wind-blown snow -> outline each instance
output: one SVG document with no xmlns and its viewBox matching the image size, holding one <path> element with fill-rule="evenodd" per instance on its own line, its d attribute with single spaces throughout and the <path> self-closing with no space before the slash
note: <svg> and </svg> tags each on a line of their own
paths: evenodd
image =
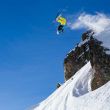
<svg viewBox="0 0 110 110">
<path fill-rule="evenodd" d="M 91 91 L 91 80 L 94 72 L 93 71 L 91 67 L 90 62 L 88 62 L 85 66 L 76 73 L 71 79 L 66 82 L 58 89 L 51 95 L 45 100 L 39 104 L 34 108 L 31 110 L 110 110 L 110 82 L 108 83 L 102 87 L 94 91 Z"/>
<path fill-rule="evenodd" d="M 103 32 L 103 31 L 107 31 L 109 29 L 110 31 L 110 18 L 103 14 L 99 13 L 98 13 L 95 15 L 88 14 L 84 13 L 83 13 L 77 18 L 76 22 L 70 23 L 69 22 L 69 26 L 72 30 L 73 29 L 85 28 L 94 30 L 97 34 Z"/>
<path fill-rule="evenodd" d="M 77 29 L 84 28 L 93 30 L 95 33 L 95 37 L 99 40 L 103 42 L 103 46 L 106 47 L 110 49 L 110 16 L 104 15 L 106 14 L 98 13 L 94 15 L 90 14 L 83 13 L 81 14 L 80 14 L 78 18 L 72 22 L 73 21 L 69 22 L 68 23 L 68 28 L 69 26 L 72 30 Z M 110 54 L 110 52 L 107 53 Z"/>
</svg>

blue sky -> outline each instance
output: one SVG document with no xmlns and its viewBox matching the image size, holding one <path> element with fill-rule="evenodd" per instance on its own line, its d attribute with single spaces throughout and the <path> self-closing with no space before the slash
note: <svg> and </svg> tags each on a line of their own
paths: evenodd
<svg viewBox="0 0 110 110">
<path fill-rule="evenodd" d="M 99 12 L 109 14 L 110 10 L 110 1 L 106 0 L 107 1 L 101 0 L 69 0 L 71 1 L 65 0 L 37 0 L 4 0 L 0 2 L 0 110 L 24 110 L 38 103 L 44 99 L 52 93 L 56 88 L 56 84 L 59 82 L 64 83 L 63 61 L 67 53 L 73 48 L 76 43 L 80 41 L 80 37 L 83 30 L 76 30 L 72 31 L 66 28 L 64 33 L 58 37 L 56 34 L 56 26 L 53 22 L 58 11 L 66 8 L 66 12 L 63 14 L 76 14 L 82 12 L 92 13 Z"/>
</svg>

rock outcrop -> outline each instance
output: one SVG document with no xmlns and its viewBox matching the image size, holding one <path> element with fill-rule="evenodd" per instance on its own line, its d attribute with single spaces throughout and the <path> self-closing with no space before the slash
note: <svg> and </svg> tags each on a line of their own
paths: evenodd
<svg viewBox="0 0 110 110">
<path fill-rule="evenodd" d="M 110 55 L 106 54 L 107 53 L 105 52 L 110 50 L 102 46 L 102 42 L 100 41 L 99 41 L 93 37 L 94 33 L 95 32 L 89 31 L 88 31 L 82 35 L 82 41 L 78 44 L 76 46 L 72 51 L 67 54 L 67 56 L 64 60 L 65 79 L 66 80 L 68 80 L 70 78 L 89 61 L 91 62 L 92 67 L 94 70 L 95 71 L 93 80 L 92 81 L 92 85 L 91 83 L 92 90 L 94 90 L 98 88 L 106 83 L 110 80 Z"/>
<path fill-rule="evenodd" d="M 92 82 L 92 88 L 93 90 L 98 88 L 105 84 L 106 83 L 110 80 L 110 55 L 106 54 L 107 53 L 105 52 L 110 50 L 100 45 L 103 43 L 101 42 L 96 39 L 91 39 L 90 42 L 90 47 L 89 45 L 90 49 L 89 48 L 90 53 L 91 59 L 90 58 L 91 64 L 92 66 L 95 71 L 94 76 L 94 78 Z"/>
<path fill-rule="evenodd" d="M 89 31 L 87 32 L 82 35 L 82 42 L 76 45 L 76 46 L 72 51 L 68 53 L 66 58 L 64 60 L 64 64 L 65 76 L 65 80 L 68 80 L 72 76 L 87 63 L 87 60 L 88 62 L 90 58 L 89 54 L 90 56 L 89 52 L 90 54 L 89 49 L 89 44 L 88 46 L 89 42 L 88 44 L 90 36 L 89 34 L 91 33 Z"/>
</svg>

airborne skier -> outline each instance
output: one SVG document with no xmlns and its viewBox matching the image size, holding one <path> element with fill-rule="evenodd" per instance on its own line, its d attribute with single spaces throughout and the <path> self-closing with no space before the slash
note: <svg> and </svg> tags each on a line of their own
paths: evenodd
<svg viewBox="0 0 110 110">
<path fill-rule="evenodd" d="M 56 18 L 56 20 L 59 24 L 60 23 L 57 29 L 57 34 L 58 34 L 64 31 L 64 27 L 66 24 L 66 19 L 60 15 Z"/>
</svg>

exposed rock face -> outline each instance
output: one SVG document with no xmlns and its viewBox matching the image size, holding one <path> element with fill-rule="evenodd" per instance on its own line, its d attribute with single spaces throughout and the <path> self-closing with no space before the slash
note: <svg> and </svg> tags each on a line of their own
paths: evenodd
<svg viewBox="0 0 110 110">
<path fill-rule="evenodd" d="M 110 55 L 108 55 L 107 56 L 106 51 L 108 51 L 108 49 L 103 47 L 102 45 L 101 47 L 102 42 L 98 41 L 98 40 L 93 38 L 93 34 L 95 34 L 91 31 L 88 31 L 82 35 L 82 42 L 78 44 L 77 45 L 68 55 L 67 53 L 67 56 L 64 61 L 65 76 L 65 80 L 68 80 L 70 78 L 89 61 L 90 61 L 92 66 L 94 70 L 95 71 L 94 76 L 92 83 L 92 90 L 96 89 L 108 82 L 110 79 Z"/>
<path fill-rule="evenodd" d="M 67 54 L 67 56 L 64 61 L 65 76 L 65 80 L 67 80 L 73 76 L 78 70 L 82 68 L 82 66 L 84 66 L 87 62 L 87 60 L 88 62 L 90 58 L 89 57 L 89 50 L 88 52 L 89 48 L 88 44 L 89 40 L 89 34 L 88 36 L 89 32 L 85 33 L 82 35 L 82 40 L 84 41 L 79 44 L 77 44 L 77 45 L 71 52 Z"/>
<path fill-rule="evenodd" d="M 98 41 L 95 39 L 91 39 L 90 42 L 91 46 L 90 44 L 90 50 L 91 60 L 90 58 L 91 64 L 92 66 L 95 71 L 94 78 L 92 82 L 92 88 L 93 90 L 96 89 L 101 86 L 108 82 L 110 79 L 110 55 L 108 55 L 107 56 L 106 51 L 108 51 L 108 49 L 103 47 L 102 45 L 101 47 L 102 42 Z"/>
</svg>

